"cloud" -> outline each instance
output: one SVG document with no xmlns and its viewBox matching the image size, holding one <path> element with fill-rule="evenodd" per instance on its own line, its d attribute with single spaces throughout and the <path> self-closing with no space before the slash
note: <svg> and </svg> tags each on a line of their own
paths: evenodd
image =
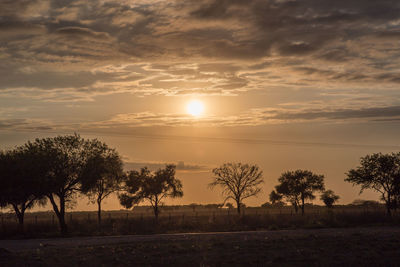
<svg viewBox="0 0 400 267">
<path fill-rule="evenodd" d="M 301 0 L 225 0 L 105 1 L 57 0 L 45 1 L 7 0 L 0 3 L 0 35 L 2 42 L 0 49 L 0 97 L 13 97 L 39 101 L 62 102 L 93 101 L 98 96 L 124 93 L 144 97 L 152 95 L 173 96 L 201 95 L 208 96 L 247 96 L 251 94 L 258 94 L 266 99 L 275 99 L 273 105 L 280 113 L 275 118 L 253 111 L 238 115 L 233 114 L 224 119 L 212 117 L 202 120 L 199 124 L 222 125 L 255 125 L 274 122 L 306 119 L 315 116 L 302 109 L 294 116 L 279 108 L 291 102 L 293 94 L 303 101 L 303 107 L 314 100 L 324 102 L 318 119 L 333 119 L 325 110 L 331 110 L 332 100 L 342 103 L 334 109 L 338 112 L 354 109 L 354 101 L 365 106 L 379 105 L 386 100 L 386 105 L 399 105 L 400 96 L 390 92 L 398 89 L 399 82 L 400 52 L 394 43 L 400 32 L 400 3 L 395 0 L 370 1 L 360 0 L 339 0 L 335 1 Z M 153 114 L 153 119 L 144 111 L 132 114 L 119 115 L 101 123 L 117 124 L 124 120 L 131 121 L 131 125 L 192 125 L 191 120 L 175 114 Z"/>
</svg>

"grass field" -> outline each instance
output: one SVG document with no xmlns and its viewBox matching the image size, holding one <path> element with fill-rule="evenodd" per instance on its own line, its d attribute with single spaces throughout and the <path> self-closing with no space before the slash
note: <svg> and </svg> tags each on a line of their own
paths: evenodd
<svg viewBox="0 0 400 267">
<path fill-rule="evenodd" d="M 400 229 L 391 227 L 371 227 L 369 228 L 324 229 L 284 231 L 272 231 L 249 233 L 242 233 L 195 235 L 182 235 L 177 237 L 151 236 L 146 240 L 140 239 L 118 244 L 103 245 L 54 247 L 46 246 L 32 250 L 13 252 L 0 250 L 0 266 L 7 266 L 241 266 L 245 265 L 250 266 L 399 266 L 400 260 L 399 246 L 400 242 Z"/>
<path fill-rule="evenodd" d="M 96 212 L 70 212 L 66 216 L 70 236 L 116 235 L 133 234 L 144 234 L 190 232 L 236 231 L 251 230 L 268 230 L 310 228 L 367 226 L 372 225 L 400 225 L 400 215 L 396 214 L 390 218 L 385 215 L 385 210 L 383 206 L 340 206 L 330 210 L 324 207 L 316 206 L 307 206 L 305 216 L 294 213 L 291 207 L 275 208 L 246 208 L 241 216 L 237 216 L 235 209 L 201 208 L 164 207 L 161 211 L 159 221 L 156 225 L 151 209 L 142 207 L 129 211 L 109 211 L 103 212 L 103 220 L 101 228 L 98 228 Z M 59 235 L 57 219 L 52 212 L 42 212 L 38 213 L 27 213 L 25 221 L 25 234 L 20 233 L 14 214 L 10 213 L 1 214 L 0 230 L 0 238 L 24 238 L 55 237 Z"/>
</svg>

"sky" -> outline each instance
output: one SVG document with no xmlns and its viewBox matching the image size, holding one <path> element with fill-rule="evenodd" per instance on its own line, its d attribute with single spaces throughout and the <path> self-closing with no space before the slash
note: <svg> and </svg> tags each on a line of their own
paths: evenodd
<svg viewBox="0 0 400 267">
<path fill-rule="evenodd" d="M 378 195 L 370 190 L 359 196 L 359 189 L 343 181 L 348 170 L 358 165 L 360 157 L 377 152 L 398 152 L 400 148 L 400 2 L 396 0 L 184 0 L 70 0 L 1 0 L 0 5 L 0 149 L 9 149 L 34 138 L 77 133 L 86 138 L 97 138 L 118 150 L 125 162 L 125 169 L 136 169 L 147 165 L 156 170 L 168 162 L 177 164 L 177 177 L 183 181 L 184 197 L 166 204 L 212 203 L 223 202 L 219 190 L 210 190 L 206 185 L 212 181 L 211 170 L 227 161 L 257 164 L 263 170 L 265 182 L 260 196 L 244 201 L 248 205 L 259 205 L 266 202 L 281 173 L 288 170 L 307 169 L 325 176 L 326 187 L 340 195 L 342 205 L 357 199 L 378 199 Z M 203 104 L 203 112 L 195 116 L 187 111 L 191 100 Z M 105 209 L 121 209 L 115 197 L 106 201 Z M 95 209 L 83 199 L 77 203 L 77 209 Z"/>
</svg>

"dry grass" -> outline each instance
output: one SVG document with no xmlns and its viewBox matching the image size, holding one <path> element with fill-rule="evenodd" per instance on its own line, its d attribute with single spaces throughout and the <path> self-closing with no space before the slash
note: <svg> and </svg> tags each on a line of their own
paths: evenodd
<svg viewBox="0 0 400 267">
<path fill-rule="evenodd" d="M 336 227 L 347 227 L 377 225 L 400 225 L 400 215 L 396 214 L 390 218 L 385 215 L 384 206 L 366 207 L 344 206 L 331 210 L 317 206 L 307 208 L 305 215 L 295 214 L 290 207 L 279 208 L 247 208 L 242 216 L 238 216 L 234 210 L 220 209 L 197 209 L 182 208 L 172 209 L 168 207 L 163 208 L 158 224 L 156 223 L 150 209 L 140 209 L 133 211 L 112 211 L 103 213 L 103 220 L 101 228 L 98 228 L 96 212 L 73 212 L 66 215 L 70 236 L 114 235 L 192 232 L 234 231 L 253 230 L 267 230 Z M 13 214 L 2 214 L 0 224 L 1 229 L 0 238 L 24 238 L 53 237 L 58 236 L 58 222 L 52 212 L 28 213 L 25 222 L 25 232 L 21 235 Z"/>
</svg>

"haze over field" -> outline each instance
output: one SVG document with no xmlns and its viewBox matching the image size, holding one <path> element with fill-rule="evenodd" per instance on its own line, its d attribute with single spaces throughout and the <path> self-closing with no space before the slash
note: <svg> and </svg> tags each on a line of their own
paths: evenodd
<svg viewBox="0 0 400 267">
<path fill-rule="evenodd" d="M 177 164 L 178 176 L 183 182 L 184 198 L 168 200 L 167 204 L 211 203 L 223 202 L 218 190 L 212 192 L 206 187 L 212 178 L 211 169 L 229 161 L 257 163 L 264 172 L 263 194 L 245 201 L 247 205 L 259 205 L 267 200 L 267 195 L 277 183 L 278 176 L 286 170 L 309 169 L 316 173 L 326 175 L 326 186 L 341 196 L 340 203 L 345 204 L 357 198 L 378 199 L 378 194 L 368 191 L 359 197 L 358 189 L 343 181 L 348 170 L 357 166 L 360 157 L 370 153 L 399 151 L 400 113 L 400 2 L 395 0 L 366 1 L 362 0 L 304 0 L 298 1 L 274 0 L 162 0 L 134 1 L 98 0 L 88 1 L 5 0 L 0 2 L 0 149 L 7 149 L 35 138 L 78 132 L 84 137 L 97 138 L 116 148 L 124 157 L 126 169 L 148 166 L 155 169 L 170 163 Z M 103 209 L 119 209 L 118 200 L 110 198 Z M 84 200 L 79 201 L 77 210 L 95 209 Z"/>
</svg>

